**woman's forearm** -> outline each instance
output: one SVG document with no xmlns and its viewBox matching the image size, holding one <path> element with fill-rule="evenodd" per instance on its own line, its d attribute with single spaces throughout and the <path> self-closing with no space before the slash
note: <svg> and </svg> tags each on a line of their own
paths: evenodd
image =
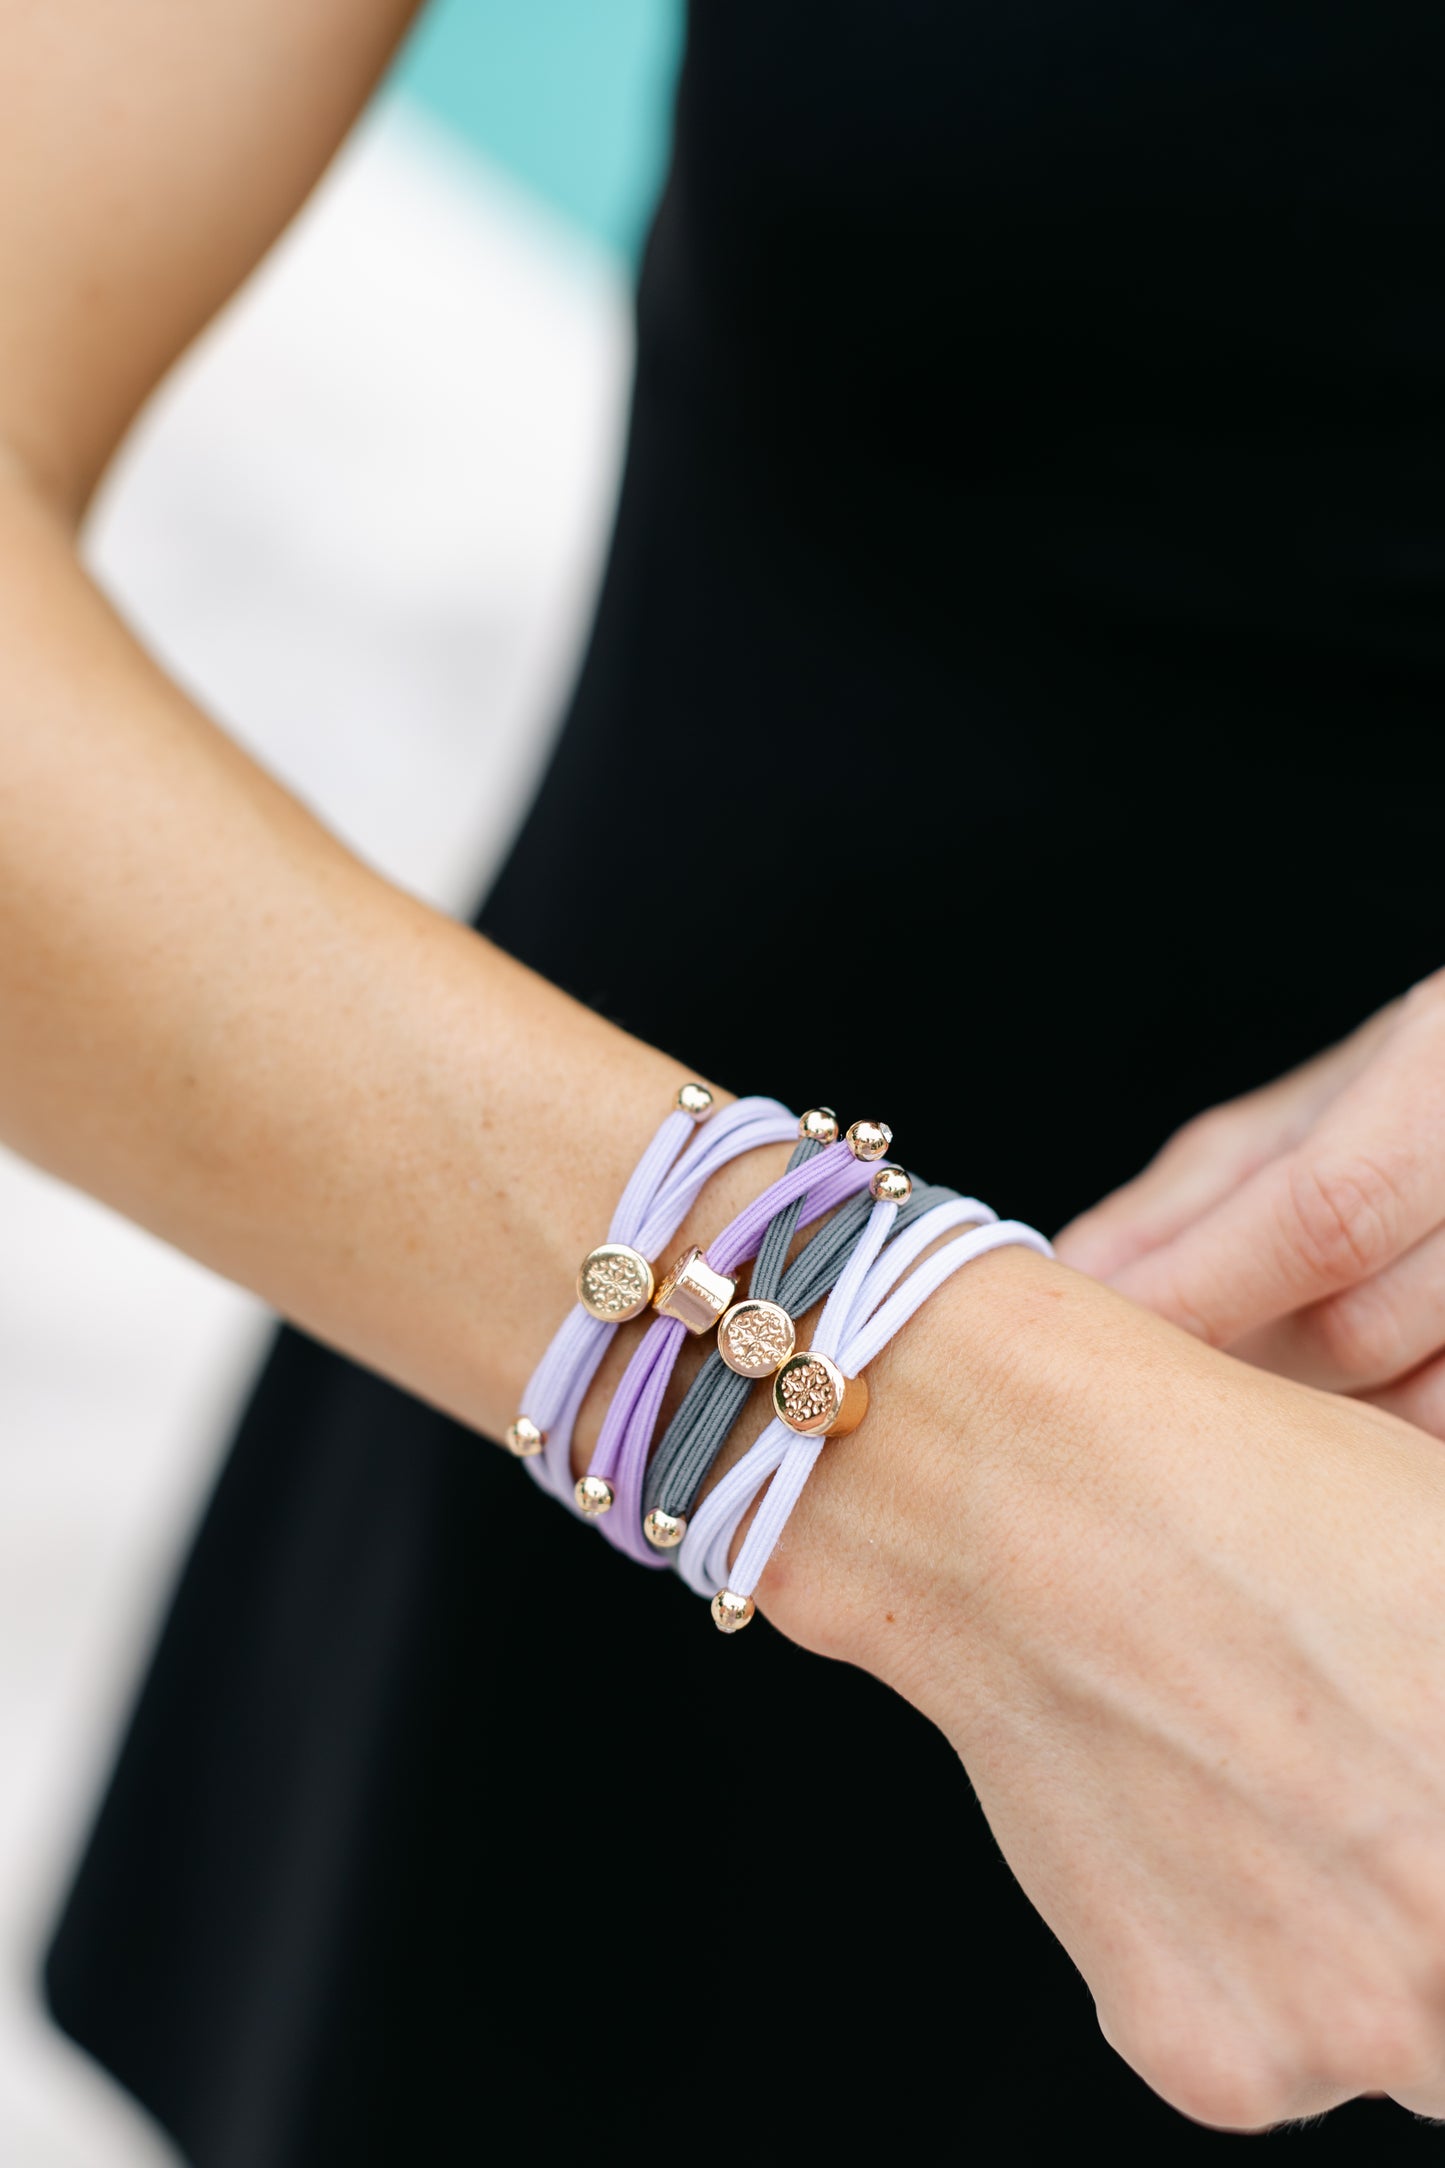
<svg viewBox="0 0 1445 2168">
<path fill-rule="evenodd" d="M 0 1133 L 16 1148 L 258 1293 L 314 1331 L 479 1425 L 497 1429 L 568 1299 L 577 1258 L 599 1237 L 633 1162 L 685 1073 L 368 869 L 210 723 L 146 655 L 83 575 L 64 524 L 20 481 L 0 485 Z"/>
</svg>

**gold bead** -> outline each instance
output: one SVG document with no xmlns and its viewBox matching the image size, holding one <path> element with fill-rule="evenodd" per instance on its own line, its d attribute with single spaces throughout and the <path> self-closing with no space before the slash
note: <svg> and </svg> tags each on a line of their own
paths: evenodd
<svg viewBox="0 0 1445 2168">
<path fill-rule="evenodd" d="M 625 1244 L 607 1242 L 590 1251 L 579 1269 L 576 1284 L 577 1299 L 590 1316 L 609 1324 L 621 1324 L 639 1316 L 652 1300 L 655 1283 L 651 1266 L 639 1252 Z"/>
<path fill-rule="evenodd" d="M 713 1106 L 713 1095 L 707 1087 L 697 1082 L 688 1082 L 681 1086 L 677 1095 L 677 1104 L 680 1110 L 686 1113 L 699 1122 L 707 1117 Z"/>
<path fill-rule="evenodd" d="M 904 1170 L 890 1165 L 877 1168 L 870 1179 L 869 1190 L 875 1201 L 899 1205 L 906 1203 L 912 1194 L 912 1180 Z"/>
<path fill-rule="evenodd" d="M 795 1353 L 780 1369 L 773 1382 L 773 1402 L 776 1415 L 793 1431 L 808 1437 L 840 1437 L 856 1429 L 868 1409 L 869 1391 L 865 1377 L 848 1379 L 827 1355 L 807 1350 Z"/>
<path fill-rule="evenodd" d="M 613 1488 L 605 1479 L 589 1474 L 578 1479 L 574 1493 L 579 1509 L 588 1517 L 597 1517 L 610 1510 L 614 1502 Z"/>
<path fill-rule="evenodd" d="M 655 1508 L 647 1514 L 644 1521 L 644 1534 L 649 1543 L 661 1550 L 670 1549 L 680 1544 L 686 1532 L 687 1524 L 685 1517 L 672 1515 Z"/>
<path fill-rule="evenodd" d="M 654 1298 L 654 1308 L 661 1314 L 682 1322 L 690 1333 L 697 1334 L 714 1327 L 732 1302 L 736 1293 L 736 1281 L 710 1267 L 702 1250 L 693 1245 L 679 1256 L 664 1276 Z"/>
<path fill-rule="evenodd" d="M 799 1120 L 798 1132 L 801 1139 L 812 1141 L 822 1146 L 827 1146 L 836 1142 L 840 1132 L 837 1118 L 833 1110 L 821 1107 L 807 1110 Z"/>
<path fill-rule="evenodd" d="M 794 1351 L 797 1330 L 788 1312 L 774 1301 L 749 1299 L 731 1305 L 718 1324 L 718 1349 L 726 1366 L 739 1375 L 753 1380 L 772 1375 Z"/>
<path fill-rule="evenodd" d="M 739 1632 L 749 1624 L 755 1613 L 754 1600 L 749 1596 L 743 1596 L 725 1588 L 716 1593 L 711 1602 L 711 1611 L 717 1629 L 727 1635 Z"/>
<path fill-rule="evenodd" d="M 886 1123 L 862 1120 L 852 1124 L 847 1132 L 847 1141 L 855 1157 L 865 1162 L 881 1158 L 891 1146 L 894 1134 Z"/>
<path fill-rule="evenodd" d="M 527 1457 L 540 1453 L 546 1444 L 546 1434 L 526 1415 L 519 1415 L 508 1427 L 505 1440 L 507 1448 L 517 1457 Z"/>
</svg>

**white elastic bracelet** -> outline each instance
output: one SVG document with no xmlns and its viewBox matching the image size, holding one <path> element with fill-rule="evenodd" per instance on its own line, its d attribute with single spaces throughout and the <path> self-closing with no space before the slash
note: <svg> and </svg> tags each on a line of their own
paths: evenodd
<svg viewBox="0 0 1445 2168">
<path fill-rule="evenodd" d="M 841 1278 L 821 1318 L 811 1351 L 829 1356 L 846 1377 L 857 1377 L 930 1296 L 963 1266 L 1000 1247 L 1020 1245 L 1051 1257 L 1053 1248 L 1039 1232 L 1016 1221 L 999 1222 L 974 1200 L 958 1200 L 924 1216 L 879 1258 L 887 1224 L 876 1231 L 871 1221 L 854 1259 L 871 1249 L 859 1272 Z M 694 1591 L 713 1598 L 714 1618 L 724 1631 L 734 1631 L 751 1617 L 753 1594 L 827 1438 L 801 1435 L 775 1418 L 750 1450 L 695 1511 L 676 1563 Z M 896 1283 L 923 1250 L 951 1229 L 968 1222 L 972 1228 L 922 1263 L 901 1288 Z M 764 1484 L 769 1484 L 735 1564 L 729 1569 L 727 1557 L 741 1522 Z M 877 1206 L 874 1219 L 895 1213 L 897 1206 Z"/>
</svg>

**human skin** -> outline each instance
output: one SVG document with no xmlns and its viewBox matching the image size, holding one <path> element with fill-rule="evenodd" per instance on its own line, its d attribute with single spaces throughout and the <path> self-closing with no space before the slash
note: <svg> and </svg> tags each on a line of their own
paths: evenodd
<svg viewBox="0 0 1445 2168">
<path fill-rule="evenodd" d="M 493 1436 L 501 1430 L 639 1151 L 686 1074 L 358 863 L 170 684 L 85 578 L 74 545 L 80 511 L 139 400 L 265 245 L 326 159 L 404 20 L 398 7 L 343 0 L 63 0 L 0 14 L 0 1130 L 16 1148 L 256 1291 L 314 1333 Z M 1080 1964 L 1119 2052 L 1186 2114 L 1250 2128 L 1379 2088 L 1428 2113 L 1445 2107 L 1445 1467 L 1433 1442 L 1382 1412 L 1251 1370 L 1066 1268 L 1012 1252 L 981 1261 L 947 1286 L 875 1364 L 869 1421 L 827 1450 L 759 1593 L 764 1610 L 803 1644 L 871 1668 L 934 1719 L 958 1748 L 1021 1882 Z M 708 1186 L 680 1239 L 707 1240 L 781 1163 L 760 1153 Z M 629 1340 L 620 1335 L 578 1429 L 585 1452 Z"/>
<path fill-rule="evenodd" d="M 1204 1113 L 1176 1134 L 1140 1176 L 1071 1225 L 1059 1239 L 1060 1255 L 1212 1343 L 1301 1382 L 1362 1396 L 1445 1438 L 1445 976 L 1442 970 L 1423 981 L 1335 1047 L 1263 1088 Z"/>
</svg>

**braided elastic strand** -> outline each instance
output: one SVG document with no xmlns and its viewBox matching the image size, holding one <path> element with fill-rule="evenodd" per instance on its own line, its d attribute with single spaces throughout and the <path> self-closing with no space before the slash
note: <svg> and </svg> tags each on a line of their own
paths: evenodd
<svg viewBox="0 0 1445 2168">
<path fill-rule="evenodd" d="M 732 1370 L 714 1348 L 677 1411 L 648 1467 L 643 1496 L 644 1514 L 655 1509 L 682 1519 L 690 1516 L 699 1491 L 757 1382 Z M 749 1288 L 749 1299 L 775 1301 L 796 1320 L 829 1293 L 871 1213 L 871 1200 L 861 1193 L 850 1200 L 816 1235 L 783 1276 L 766 1274 L 764 1250 L 760 1250 Z M 957 1196 L 955 1191 L 916 1183 L 911 1197 L 898 1211 L 895 1233 Z M 981 1205 L 976 1216 L 993 1218 Z"/>
<path fill-rule="evenodd" d="M 796 1118 L 774 1100 L 750 1096 L 720 1110 L 701 1127 L 681 1109 L 667 1115 L 641 1157 L 612 1216 L 607 1239 L 628 1244 L 651 1257 L 666 1244 L 709 1176 L 730 1159 L 758 1145 L 796 1134 Z M 570 1506 L 573 1502 L 570 1466 L 571 1435 L 578 1408 L 616 1326 L 594 1318 L 575 1302 L 528 1382 L 521 1403 L 522 1411 L 547 1434 L 544 1452 L 525 1461 L 533 1478 Z"/>
<path fill-rule="evenodd" d="M 836 1360 L 846 1376 L 857 1376 L 934 1292 L 957 1270 L 992 1250 L 1011 1245 L 1026 1245 L 1049 1257 L 1053 1251 L 1043 1236 L 1019 1222 L 1002 1222 L 961 1236 L 928 1261 L 844 1344 Z M 760 1504 L 735 1564 L 728 1570 L 726 1585 L 742 1596 L 753 1594 L 826 1440 L 795 1437 Z"/>
<path fill-rule="evenodd" d="M 647 1458 L 662 1399 L 686 1331 L 677 1320 L 662 1317 L 653 1323 L 613 1396 L 588 1472 L 612 1483 L 613 1509 L 597 1522 L 607 1539 L 637 1562 L 654 1568 L 668 1562 L 646 1542 L 641 1525 L 641 1501 Z M 794 1166 L 753 1201 L 715 1240 L 704 1255 L 712 1269 L 730 1275 L 753 1254 L 773 1217 L 796 1198 L 805 1198 L 800 1215 L 805 1224 L 831 1210 L 868 1183 L 873 1169 L 839 1141 L 805 1164 Z"/>
</svg>

